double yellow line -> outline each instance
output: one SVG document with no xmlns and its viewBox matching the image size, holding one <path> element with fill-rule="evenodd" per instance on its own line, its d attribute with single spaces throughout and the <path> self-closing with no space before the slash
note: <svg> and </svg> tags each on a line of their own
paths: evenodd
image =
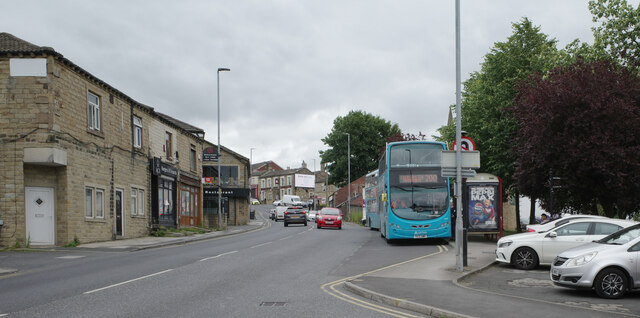
<svg viewBox="0 0 640 318">
<path fill-rule="evenodd" d="M 442 245 L 438 245 L 438 251 L 430 254 L 409 260 L 384 267 L 364 273 L 327 283 L 322 285 L 321 289 L 326 293 L 341 300 L 355 305 L 364 308 L 395 317 L 401 318 L 414 317 L 421 317 L 407 313 L 359 299 L 355 297 L 346 294 L 337 288 L 346 282 L 354 280 L 364 276 L 412 262 L 430 257 L 439 254 L 448 250 L 446 246 Z"/>
</svg>

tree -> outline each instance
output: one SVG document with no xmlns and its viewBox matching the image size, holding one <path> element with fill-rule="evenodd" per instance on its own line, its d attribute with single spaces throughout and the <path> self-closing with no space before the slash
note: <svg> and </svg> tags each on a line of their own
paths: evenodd
<svg viewBox="0 0 640 318">
<path fill-rule="evenodd" d="M 462 127 L 475 142 L 477 147 L 481 151 L 482 163 L 481 171 L 491 173 L 503 179 L 504 188 L 516 196 L 520 195 L 513 185 L 514 163 L 516 159 L 511 149 L 516 130 L 516 122 L 512 114 L 507 109 L 512 106 L 518 82 L 535 73 L 543 73 L 551 69 L 557 56 L 556 39 L 550 39 L 535 26 L 527 18 L 523 18 L 520 23 L 512 24 L 514 32 L 505 42 L 498 42 L 485 57 L 481 67 L 481 71 L 472 73 L 470 79 L 464 82 L 464 86 L 462 106 Z M 445 126 L 438 130 L 442 135 L 441 140 L 451 142 L 455 139 L 455 128 Z M 518 228 L 519 230 L 519 208 L 517 205 L 516 209 Z"/>
<path fill-rule="evenodd" d="M 358 110 L 349 112 L 345 117 L 338 117 L 334 120 L 332 131 L 321 141 L 330 148 L 320 152 L 321 162 L 326 163 L 329 174 L 329 183 L 340 187 L 347 184 L 348 174 L 348 146 L 346 133 L 350 133 L 351 163 L 351 169 L 352 181 L 377 168 L 378 164 L 378 159 L 386 143 L 387 138 L 401 132 L 398 126 L 377 116 Z"/>
<path fill-rule="evenodd" d="M 554 195 L 554 205 L 579 211 L 592 210 L 599 205 L 609 217 L 617 215 L 622 217 L 640 208 L 640 164 L 636 155 L 640 152 L 640 79 L 628 70 L 608 60 L 596 62 L 579 61 L 571 66 L 560 66 L 544 77 L 539 74 L 532 76 L 520 86 L 512 110 L 517 120 L 516 178 L 522 191 L 540 194 L 547 189 L 544 180 L 548 175 L 549 169 L 553 169 L 554 174 L 566 178 L 563 183 L 569 188 Z M 548 205 L 548 200 L 543 198 L 543 203 Z"/>
<path fill-rule="evenodd" d="M 600 26 L 592 28 L 594 36 L 594 46 L 609 53 L 611 57 L 617 60 L 623 65 L 636 70 L 640 69 L 640 5 L 634 10 L 632 6 L 628 5 L 626 0 L 598 0 L 596 1 L 589 1 L 589 9 L 593 16 L 593 22 L 601 22 Z"/>
</svg>

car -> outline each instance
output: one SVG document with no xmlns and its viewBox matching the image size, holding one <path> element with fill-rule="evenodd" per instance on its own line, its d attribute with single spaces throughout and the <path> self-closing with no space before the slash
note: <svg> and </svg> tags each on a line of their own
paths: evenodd
<svg viewBox="0 0 640 318">
<path fill-rule="evenodd" d="M 290 224 L 296 223 L 301 224 L 302 224 L 307 227 L 306 211 L 304 208 L 296 206 L 292 207 L 288 207 L 284 213 L 284 225 L 286 228 Z"/>
<path fill-rule="evenodd" d="M 496 261 L 511 264 L 519 269 L 528 270 L 532 269 L 540 265 L 550 265 L 555 257 L 562 251 L 595 240 L 600 239 L 610 234 L 627 227 L 637 224 L 637 222 L 617 219 L 605 218 L 579 218 L 570 220 L 545 232 L 528 232 L 506 236 L 499 239 L 497 243 L 496 256 Z"/>
<path fill-rule="evenodd" d="M 552 228 L 565 224 L 571 219 L 584 218 L 606 218 L 606 217 L 595 215 L 575 214 L 577 215 L 566 215 L 558 219 L 552 220 L 542 224 L 531 224 L 526 226 L 527 232 L 545 232 Z"/>
<path fill-rule="evenodd" d="M 283 220 L 285 215 L 284 213 L 287 209 L 287 207 L 285 206 L 277 206 L 275 209 L 274 221 Z"/>
<path fill-rule="evenodd" d="M 251 205 L 259 205 L 260 203 L 260 201 L 256 199 L 252 198 L 251 201 Z"/>
<path fill-rule="evenodd" d="M 271 220 L 275 220 L 276 219 L 275 216 L 275 208 L 273 209 L 271 209 L 269 213 L 269 217 Z"/>
<path fill-rule="evenodd" d="M 576 289 L 586 289 L 595 290 L 596 294 L 601 297 L 611 299 L 622 298 L 628 291 L 640 288 L 640 268 L 638 264 L 640 260 L 640 223 L 614 233 L 602 239 L 563 251 L 555 258 L 550 270 L 550 277 L 554 285 Z"/>
<path fill-rule="evenodd" d="M 323 208 L 316 214 L 316 218 L 317 228 L 320 229 L 326 227 L 334 227 L 340 229 L 342 228 L 342 219 L 343 215 L 342 215 L 340 210 L 336 208 Z"/>
<path fill-rule="evenodd" d="M 317 211 L 313 210 L 309 210 L 307 214 L 307 221 L 311 222 L 315 222 L 316 221 L 316 217 Z"/>
<path fill-rule="evenodd" d="M 300 206 L 300 207 L 304 206 L 304 202 L 301 201 L 299 196 L 295 195 L 283 195 L 282 199 L 281 201 L 283 205 L 292 206 Z"/>
<path fill-rule="evenodd" d="M 280 200 L 275 200 L 274 202 L 273 200 L 273 205 L 276 206 L 282 206 L 285 204 Z"/>
</svg>

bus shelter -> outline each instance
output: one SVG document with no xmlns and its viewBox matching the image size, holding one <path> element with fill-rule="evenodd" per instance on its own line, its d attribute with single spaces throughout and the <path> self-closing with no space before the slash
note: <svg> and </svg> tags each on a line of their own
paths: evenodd
<svg viewBox="0 0 640 318">
<path fill-rule="evenodd" d="M 498 177 L 494 175 L 486 173 L 479 173 L 474 177 L 470 178 L 466 178 L 463 184 L 463 203 L 464 209 L 463 220 L 467 233 L 490 234 L 494 234 L 502 236 L 502 215 L 503 211 L 502 198 L 502 180 Z"/>
</svg>

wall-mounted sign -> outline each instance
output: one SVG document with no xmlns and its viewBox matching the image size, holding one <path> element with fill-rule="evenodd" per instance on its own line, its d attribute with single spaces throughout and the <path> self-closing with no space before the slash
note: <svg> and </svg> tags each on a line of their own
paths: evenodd
<svg viewBox="0 0 640 318">
<path fill-rule="evenodd" d="M 203 150 L 203 161 L 208 162 L 217 162 L 219 156 L 218 155 L 217 148 L 213 147 L 208 147 Z"/>
<path fill-rule="evenodd" d="M 248 197 L 250 194 L 250 190 L 243 188 L 222 188 L 221 197 Z M 205 200 L 210 200 L 218 198 L 218 188 L 204 188 L 203 191 L 204 196 L 203 196 Z"/>
</svg>

